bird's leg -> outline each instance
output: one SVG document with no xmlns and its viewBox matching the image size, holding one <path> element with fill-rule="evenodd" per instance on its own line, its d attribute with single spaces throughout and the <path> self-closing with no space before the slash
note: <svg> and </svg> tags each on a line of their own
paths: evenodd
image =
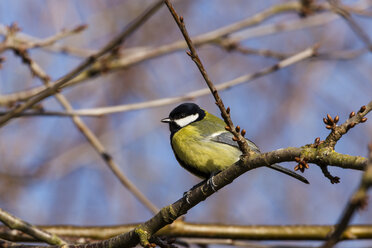
<svg viewBox="0 0 372 248">
<path fill-rule="evenodd" d="M 217 191 L 216 188 L 217 186 L 214 181 L 214 176 L 221 172 L 222 171 L 216 171 L 211 173 L 209 178 L 204 180 L 199 183 L 195 185 L 189 190 L 185 192 L 184 192 L 183 196 L 188 204 L 190 204 L 189 197 L 191 193 L 191 191 L 198 187 L 202 185 L 206 182 L 212 189 L 215 193 Z"/>
<path fill-rule="evenodd" d="M 202 185 L 208 180 L 210 179 L 206 179 L 202 181 L 195 185 L 190 189 L 188 191 L 184 192 L 183 196 L 188 204 L 190 204 L 189 199 L 189 197 L 191 193 L 191 191 L 198 187 Z"/>
<path fill-rule="evenodd" d="M 207 184 L 211 187 L 214 192 L 218 191 L 216 189 L 217 186 L 214 181 L 214 176 L 221 172 L 220 170 L 218 171 L 212 172 L 209 179 L 207 180 Z"/>
</svg>

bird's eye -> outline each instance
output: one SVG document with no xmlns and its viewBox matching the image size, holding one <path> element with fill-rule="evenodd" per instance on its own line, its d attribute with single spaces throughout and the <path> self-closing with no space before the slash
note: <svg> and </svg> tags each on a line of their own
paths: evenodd
<svg viewBox="0 0 372 248">
<path fill-rule="evenodd" d="M 187 116 L 185 115 L 187 114 L 183 113 L 180 115 L 180 118 L 183 118 Z"/>
</svg>

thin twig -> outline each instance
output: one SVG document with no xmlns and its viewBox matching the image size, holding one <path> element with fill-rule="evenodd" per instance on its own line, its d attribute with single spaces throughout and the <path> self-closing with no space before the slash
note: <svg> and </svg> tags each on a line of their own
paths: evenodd
<svg viewBox="0 0 372 248">
<path fill-rule="evenodd" d="M 333 14 L 329 12 L 326 12 L 304 18 L 281 22 L 277 23 L 262 25 L 248 29 L 242 30 L 238 32 L 232 34 L 227 37 L 223 37 L 231 42 L 240 42 L 247 39 L 260 37 L 274 34 L 279 33 L 283 33 L 291 31 L 313 27 L 319 26 L 323 26 L 327 23 L 337 20 L 341 16 Z M 371 6 L 371 2 L 368 0 L 362 0 L 358 2 L 352 7 L 357 7 L 362 10 L 367 9 Z M 329 9 L 329 7 L 324 6 L 325 9 Z"/>
<path fill-rule="evenodd" d="M 286 53 L 278 52 L 270 50 L 264 49 L 256 49 L 245 47 L 237 43 L 226 42 L 223 40 L 219 43 L 218 43 L 221 47 L 225 49 L 229 52 L 234 51 L 239 52 L 243 54 L 250 55 L 257 55 L 259 56 L 273 58 L 281 60 L 291 56 L 290 54 Z"/>
<path fill-rule="evenodd" d="M 43 47 L 45 50 L 72 54 L 72 55 L 80 57 L 87 57 L 96 52 L 92 51 L 88 51 L 77 48 L 56 44 L 57 41 L 60 41 L 65 38 L 78 33 L 85 30 L 86 25 L 79 25 L 71 29 L 63 30 L 56 34 L 46 38 L 38 38 L 19 32 L 14 36 L 14 41 L 19 44 L 22 44 L 29 48 Z M 8 34 L 8 27 L 0 23 L 0 35 L 7 36 Z"/>
<path fill-rule="evenodd" d="M 27 49 L 42 47 L 50 46 L 59 41 L 65 38 L 79 33 L 83 31 L 87 28 L 87 25 L 78 25 L 77 27 L 67 30 L 63 30 L 60 32 L 50 37 L 37 41 L 30 41 L 27 45 Z"/>
<path fill-rule="evenodd" d="M 347 9 L 343 8 L 338 2 L 337 0 L 328 0 L 334 11 L 336 13 L 346 20 L 346 21 L 354 32 L 365 44 L 367 48 L 371 51 L 372 51 L 372 43 L 368 35 L 359 25 L 353 18 Z"/>
<path fill-rule="evenodd" d="M 56 245 L 60 245 L 67 244 L 67 242 L 59 237 L 55 234 L 51 234 L 37 227 L 18 218 L 14 216 L 0 208 L 0 221 L 10 228 L 22 231 L 22 232 L 31 236 L 37 240 L 40 241 L 47 242 L 45 243 Z"/>
<path fill-rule="evenodd" d="M 151 7 L 146 10 L 140 15 L 125 27 L 123 31 L 100 50 L 96 54 L 92 55 L 84 61 L 78 66 L 70 72 L 55 82 L 52 86 L 47 88 L 34 97 L 16 107 L 7 114 L 0 118 L 0 127 L 4 126 L 7 123 L 15 116 L 39 102 L 49 96 L 54 94 L 65 84 L 69 81 L 77 76 L 84 70 L 96 62 L 100 57 L 109 52 L 115 49 L 130 35 L 143 23 L 154 13 L 161 7 L 162 1 L 158 0 L 158 1 L 151 5 Z"/>
<path fill-rule="evenodd" d="M 372 101 L 370 101 L 367 105 L 363 106 L 355 115 L 355 112 L 350 113 L 349 118 L 342 124 L 338 126 L 335 122 L 333 126 L 330 126 L 332 130 L 330 134 L 327 137 L 322 145 L 323 146 L 327 146 L 333 148 L 334 148 L 338 140 L 352 128 L 357 124 L 365 122 L 368 119 L 365 117 L 371 110 L 372 112 Z"/>
<path fill-rule="evenodd" d="M 224 39 L 215 43 L 229 52 L 239 52 L 243 54 L 250 55 L 254 55 L 271 58 L 281 60 L 289 57 L 294 55 L 294 53 L 290 53 L 278 52 L 273 50 L 265 49 L 259 49 L 244 47 L 240 43 L 232 42 L 228 39 Z M 329 60 L 348 60 L 353 59 L 364 54 L 369 51 L 366 49 L 352 49 L 348 50 L 342 50 L 326 52 L 319 52 L 313 56 L 314 59 Z"/>
</svg>

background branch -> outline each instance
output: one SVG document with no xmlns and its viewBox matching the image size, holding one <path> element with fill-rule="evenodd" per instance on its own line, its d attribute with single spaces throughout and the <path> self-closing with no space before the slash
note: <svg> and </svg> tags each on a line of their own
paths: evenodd
<svg viewBox="0 0 372 248">
<path fill-rule="evenodd" d="M 27 234 L 39 241 L 41 241 L 54 245 L 62 245 L 67 244 L 67 242 L 59 237 L 55 234 L 51 234 L 45 231 L 18 218 L 12 215 L 0 208 L 0 221 L 9 227 L 9 228 L 19 230 L 26 234 Z"/>
<path fill-rule="evenodd" d="M 192 223 L 180 221 L 176 222 L 161 229 L 155 234 L 158 236 L 174 237 L 179 238 L 212 238 L 242 240 L 326 240 L 328 234 L 333 230 L 334 226 L 328 225 L 250 225 L 245 226 L 226 224 Z M 75 240 L 79 238 L 89 240 L 103 240 L 111 238 L 122 233 L 128 232 L 135 228 L 139 223 L 115 226 L 40 226 L 40 228 L 54 234 L 65 238 L 69 240 Z M 365 239 L 372 239 L 371 225 L 350 225 L 341 237 L 342 240 Z M 35 239 L 20 232 L 12 232 L 8 227 L 0 226 L 0 238 L 15 242 L 35 242 Z"/>
</svg>

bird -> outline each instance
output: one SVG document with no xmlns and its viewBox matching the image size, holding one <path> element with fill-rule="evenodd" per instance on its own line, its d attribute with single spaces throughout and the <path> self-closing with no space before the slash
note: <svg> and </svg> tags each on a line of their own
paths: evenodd
<svg viewBox="0 0 372 248">
<path fill-rule="evenodd" d="M 169 124 L 170 134 L 170 141 L 172 149 L 177 160 L 181 166 L 194 175 L 204 180 L 213 179 L 213 176 L 225 169 L 239 160 L 242 154 L 237 142 L 233 140 L 233 134 L 225 129 L 226 125 L 223 120 L 201 108 L 196 103 L 187 102 L 179 105 L 170 112 L 169 117 L 161 119 L 161 122 Z M 268 167 L 288 175 L 304 183 L 309 184 L 307 179 L 288 169 L 276 164 L 268 166 Z M 256 153 L 260 153 L 258 146 L 248 139 L 246 139 L 249 148 Z"/>
</svg>

